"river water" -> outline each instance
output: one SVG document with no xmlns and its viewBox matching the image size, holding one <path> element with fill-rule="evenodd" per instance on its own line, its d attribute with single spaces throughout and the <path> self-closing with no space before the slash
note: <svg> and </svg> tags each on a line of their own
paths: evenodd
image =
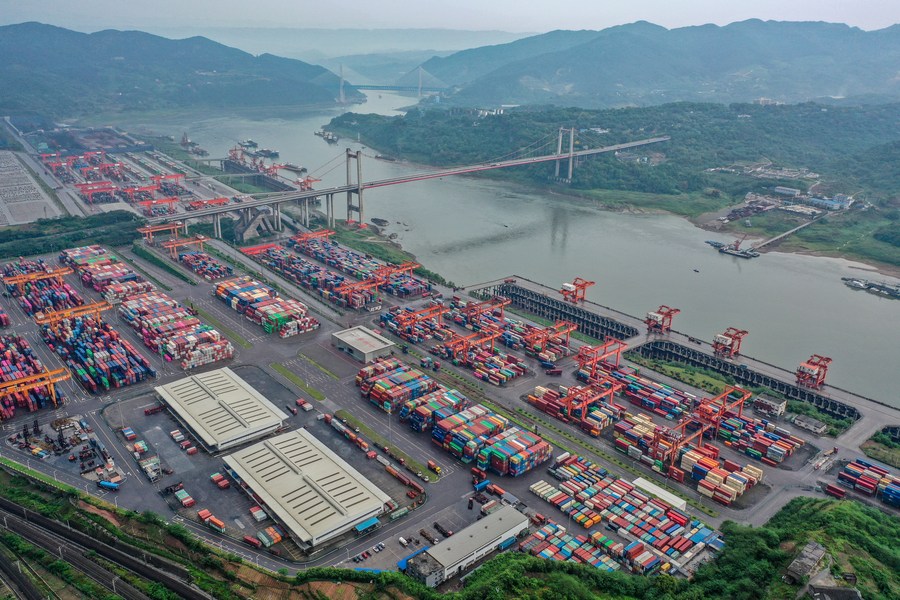
<svg viewBox="0 0 900 600">
<path fill-rule="evenodd" d="M 637 215 L 603 211 L 582 200 L 534 192 L 522 186 L 458 176 L 368 190 L 365 194 L 367 218 L 378 217 L 391 221 L 387 230 L 424 265 L 458 284 L 467 285 L 517 274 L 555 287 L 578 276 L 598 282 L 588 290 L 588 299 L 639 316 L 663 303 L 683 310 L 674 320 L 675 329 L 706 340 L 730 326 L 750 331 L 743 344 L 744 353 L 791 370 L 814 353 L 833 357 L 828 382 L 900 407 L 900 301 L 885 299 L 843 286 L 841 276 L 867 276 L 865 265 L 842 260 L 771 252 L 751 261 L 721 255 L 702 242 L 708 239 L 731 241 L 730 236 L 706 232 L 682 218 L 668 215 Z M 223 156 L 239 139 L 254 138 L 261 146 L 280 150 L 282 160 L 304 165 L 321 181 L 319 188 L 343 184 L 345 173 L 342 153 L 346 146 L 372 157 L 376 152 L 348 139 L 332 146 L 312 133 L 342 111 L 332 110 L 290 118 L 206 117 L 199 119 L 156 118 L 135 125 L 179 137 L 185 132 L 215 156 Z M 420 169 L 408 164 L 363 158 L 363 181 L 394 177 Z M 352 110 L 400 115 L 395 109 L 413 103 L 407 96 L 371 93 L 368 103 Z M 336 213 L 342 217 L 341 200 L 336 198 Z M 882 280 L 876 272 L 867 277 Z"/>
</svg>

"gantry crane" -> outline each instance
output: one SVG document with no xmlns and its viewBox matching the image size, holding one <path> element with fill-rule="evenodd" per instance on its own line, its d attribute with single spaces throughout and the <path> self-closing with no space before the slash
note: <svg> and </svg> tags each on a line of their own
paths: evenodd
<svg viewBox="0 0 900 600">
<path fill-rule="evenodd" d="M 796 372 L 797 384 L 808 388 L 817 389 L 821 388 L 824 384 L 828 369 L 832 359 L 821 355 L 813 354 L 810 359 L 799 366 Z"/>
<path fill-rule="evenodd" d="M 0 383 L 0 397 L 8 396 L 18 393 L 24 393 L 34 389 L 46 388 L 50 394 L 54 407 L 58 406 L 58 401 L 55 385 L 71 378 L 71 374 L 68 369 L 63 368 L 51 371 L 47 370 L 40 374 L 32 375 L 6 382 Z"/>
<path fill-rule="evenodd" d="M 198 234 L 192 238 L 189 238 L 169 240 L 162 243 L 162 247 L 169 251 L 169 253 L 172 259 L 177 259 L 177 249 L 186 246 L 194 245 L 198 246 L 201 253 L 204 249 L 204 244 L 208 241 L 207 237 Z"/>
<path fill-rule="evenodd" d="M 44 153 L 40 154 L 40 158 L 42 162 L 47 162 L 52 159 L 57 159 L 61 156 L 60 155 L 57 151 L 56 153 Z"/>
<path fill-rule="evenodd" d="M 128 195 L 130 201 L 135 201 L 135 195 L 139 193 L 148 193 L 152 194 L 159 191 L 159 184 L 154 184 L 152 185 L 143 186 L 137 187 L 130 187 L 121 189 L 122 192 Z"/>
<path fill-rule="evenodd" d="M 610 377 L 602 376 L 588 385 L 571 387 L 567 396 L 561 399 L 566 405 L 566 415 L 571 418 L 577 411 L 579 420 L 585 422 L 589 408 L 599 402 L 602 404 L 605 400 L 607 405 L 612 405 L 615 394 L 625 387 L 622 383 Z"/>
<path fill-rule="evenodd" d="M 158 175 L 154 175 L 150 177 L 151 181 L 159 185 L 166 181 L 172 181 L 177 184 L 186 177 L 183 173 L 171 173 L 173 174 Z"/>
<path fill-rule="evenodd" d="M 748 334 L 748 331 L 739 329 L 732 327 L 728 327 L 724 333 L 715 335 L 713 342 L 713 349 L 715 354 L 727 358 L 732 358 L 739 355 L 743 338 Z"/>
<path fill-rule="evenodd" d="M 407 329 L 415 326 L 419 323 L 435 319 L 440 326 L 443 315 L 447 313 L 450 309 L 442 305 L 434 305 L 414 312 L 406 311 L 400 311 L 394 317 L 394 319 L 400 329 Z"/>
<path fill-rule="evenodd" d="M 618 368 L 620 362 L 621 354 L 628 348 L 627 344 L 619 340 L 610 337 L 606 342 L 598 346 L 582 346 L 575 358 L 580 369 L 589 369 L 589 380 L 597 379 L 599 375 L 599 365 L 609 358 L 613 358 L 612 364 L 614 368 Z"/>
<path fill-rule="evenodd" d="M 664 334 L 671 330 L 671 326 L 673 317 L 681 312 L 680 309 L 672 308 L 662 304 L 655 312 L 648 312 L 645 321 L 648 328 L 648 332 L 658 332 Z"/>
<path fill-rule="evenodd" d="M 71 275 L 74 271 L 70 268 L 64 267 L 54 269 L 50 269 L 46 271 L 23 274 L 15 275 L 3 278 L 3 282 L 9 286 L 16 286 L 19 294 L 24 293 L 25 285 L 32 282 L 47 280 L 53 280 L 61 285 L 65 275 Z"/>
<path fill-rule="evenodd" d="M 179 202 L 179 198 L 174 196 L 165 198 L 139 201 L 134 204 L 141 207 L 147 216 L 153 216 L 152 209 L 158 207 L 165 207 L 170 214 L 175 212 L 175 207 Z"/>
<path fill-rule="evenodd" d="M 105 301 L 100 301 L 94 303 L 57 311 L 49 311 L 42 313 L 37 313 L 34 317 L 35 323 L 39 325 L 47 325 L 56 332 L 60 324 L 63 320 L 81 317 L 90 317 L 99 322 L 102 312 L 111 309 L 112 305 Z"/>
<path fill-rule="evenodd" d="M 437 347 L 447 358 L 454 359 L 461 357 L 465 357 L 472 349 L 488 347 L 492 352 L 494 348 L 494 341 L 502 335 L 502 331 L 492 328 L 488 328 L 481 331 L 465 336 L 459 336 L 452 339 Z"/>
<path fill-rule="evenodd" d="M 298 187 L 299 191 L 309 191 L 313 189 L 313 184 L 322 180 L 311 176 L 307 176 L 302 178 L 298 178 L 295 183 Z"/>
<path fill-rule="evenodd" d="M 241 248 L 240 252 L 248 256 L 255 256 L 266 253 L 268 250 L 280 248 L 279 244 L 271 243 L 267 243 L 249 247 Z"/>
<path fill-rule="evenodd" d="M 702 437 L 711 427 L 708 423 L 700 422 L 700 428 L 688 434 L 687 427 L 692 424 L 692 419 L 686 419 L 674 427 L 655 426 L 653 440 L 650 445 L 650 456 L 655 460 L 659 460 L 666 466 L 666 471 L 675 464 L 680 454 L 681 449 Z"/>
<path fill-rule="evenodd" d="M 468 323 L 472 323 L 478 320 L 482 314 L 491 313 L 496 310 L 500 311 L 500 317 L 502 318 L 504 314 L 503 309 L 507 306 L 511 304 L 511 300 L 500 296 L 495 296 L 488 300 L 480 302 L 470 302 L 460 309 L 463 315 L 465 316 Z"/>
<path fill-rule="evenodd" d="M 157 233 L 168 232 L 177 239 L 179 230 L 180 230 L 184 227 L 184 223 L 178 220 L 177 222 L 165 224 L 146 226 L 138 228 L 137 231 L 143 235 L 144 241 L 150 244 L 153 244 L 154 234 Z"/>
<path fill-rule="evenodd" d="M 742 416 L 744 403 L 752 397 L 752 393 L 737 386 L 728 386 L 723 392 L 711 399 L 703 399 L 693 412 L 693 416 L 708 424 L 713 431 L 712 439 L 717 437 L 722 421 L 730 411 L 736 408 L 736 413 L 738 417 Z"/>
<path fill-rule="evenodd" d="M 320 229 L 320 230 L 297 234 L 291 238 L 296 244 L 302 244 L 315 239 L 327 239 L 335 235 L 335 231 L 327 229 Z"/>
<path fill-rule="evenodd" d="M 566 283 L 562 285 L 560 292 L 565 300 L 575 304 L 585 301 L 586 293 L 586 289 L 595 285 L 595 282 L 586 280 L 578 276 L 572 283 Z"/>
<path fill-rule="evenodd" d="M 523 342 L 530 351 L 536 348 L 544 348 L 548 342 L 556 339 L 565 340 L 560 342 L 561 345 L 568 346 L 570 339 L 570 334 L 577 330 L 577 324 L 562 320 L 556 322 L 554 325 L 539 329 L 522 335 Z"/>
</svg>

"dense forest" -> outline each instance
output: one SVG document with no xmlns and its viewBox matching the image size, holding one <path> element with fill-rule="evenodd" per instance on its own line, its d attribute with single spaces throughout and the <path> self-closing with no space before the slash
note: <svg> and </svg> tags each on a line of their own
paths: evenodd
<svg viewBox="0 0 900 600">
<path fill-rule="evenodd" d="M 118 210 L 84 217 L 69 216 L 52 219 L 40 219 L 30 224 L 0 229 L 0 258 L 12 258 L 60 251 L 66 248 L 90 244 L 97 244 L 113 246 L 128 244 L 140 236 L 135 229 L 145 222 L 142 218 L 129 211 Z"/>
</svg>

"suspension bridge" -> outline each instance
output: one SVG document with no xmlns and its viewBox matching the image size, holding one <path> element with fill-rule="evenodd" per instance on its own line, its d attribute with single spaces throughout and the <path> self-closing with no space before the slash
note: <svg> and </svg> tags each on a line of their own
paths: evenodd
<svg viewBox="0 0 900 600">
<path fill-rule="evenodd" d="M 240 214 L 242 222 L 250 222 L 254 213 L 265 207 L 272 211 L 275 229 L 282 229 L 281 206 L 289 201 L 301 205 L 301 219 L 308 227 L 310 211 L 309 201 L 316 198 L 325 198 L 327 225 L 333 227 L 336 220 L 334 202 L 335 196 L 346 194 L 346 218 L 348 223 L 356 221 L 365 223 L 364 190 L 451 176 L 469 174 L 499 169 L 551 162 L 556 161 L 555 176 L 562 181 L 570 183 L 577 160 L 584 157 L 606 153 L 624 151 L 671 140 L 669 136 L 661 136 L 618 144 L 575 150 L 575 129 L 560 129 L 558 134 L 554 133 L 556 148 L 554 153 L 533 155 L 537 152 L 546 151 L 548 136 L 526 147 L 513 152 L 499 159 L 479 164 L 415 172 L 396 177 L 362 182 L 362 152 L 346 149 L 344 153 L 329 161 L 326 166 L 342 158 L 346 169 L 346 184 L 323 189 L 310 189 L 272 193 L 245 200 L 239 206 L 231 205 L 213 206 L 175 216 L 161 216 L 148 219 L 148 223 L 152 225 L 167 223 L 173 220 L 183 221 L 186 232 L 188 221 L 209 217 L 213 219 L 215 237 L 221 237 L 221 217 L 226 214 L 236 212 Z M 564 134 L 568 134 L 568 151 L 563 151 Z M 561 176 L 561 166 L 567 162 L 567 176 Z M 337 163 L 331 170 L 341 165 Z"/>
</svg>

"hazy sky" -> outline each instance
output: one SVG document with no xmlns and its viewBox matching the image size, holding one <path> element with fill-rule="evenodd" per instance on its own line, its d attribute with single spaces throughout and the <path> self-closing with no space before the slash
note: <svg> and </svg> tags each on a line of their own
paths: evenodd
<svg viewBox="0 0 900 600">
<path fill-rule="evenodd" d="M 749 18 L 841 22 L 867 29 L 878 29 L 900 22 L 900 3 L 896 0 L 502 0 L 267 0 L 260 2 L 241 0 L 0 0 L 0 22 L 7 24 L 25 21 L 38 21 L 89 31 L 106 28 L 219 27 L 223 26 L 333 28 L 438 28 L 524 32 L 541 32 L 557 29 L 598 29 L 639 20 L 646 20 L 669 28 L 708 23 L 724 24 Z"/>
</svg>

